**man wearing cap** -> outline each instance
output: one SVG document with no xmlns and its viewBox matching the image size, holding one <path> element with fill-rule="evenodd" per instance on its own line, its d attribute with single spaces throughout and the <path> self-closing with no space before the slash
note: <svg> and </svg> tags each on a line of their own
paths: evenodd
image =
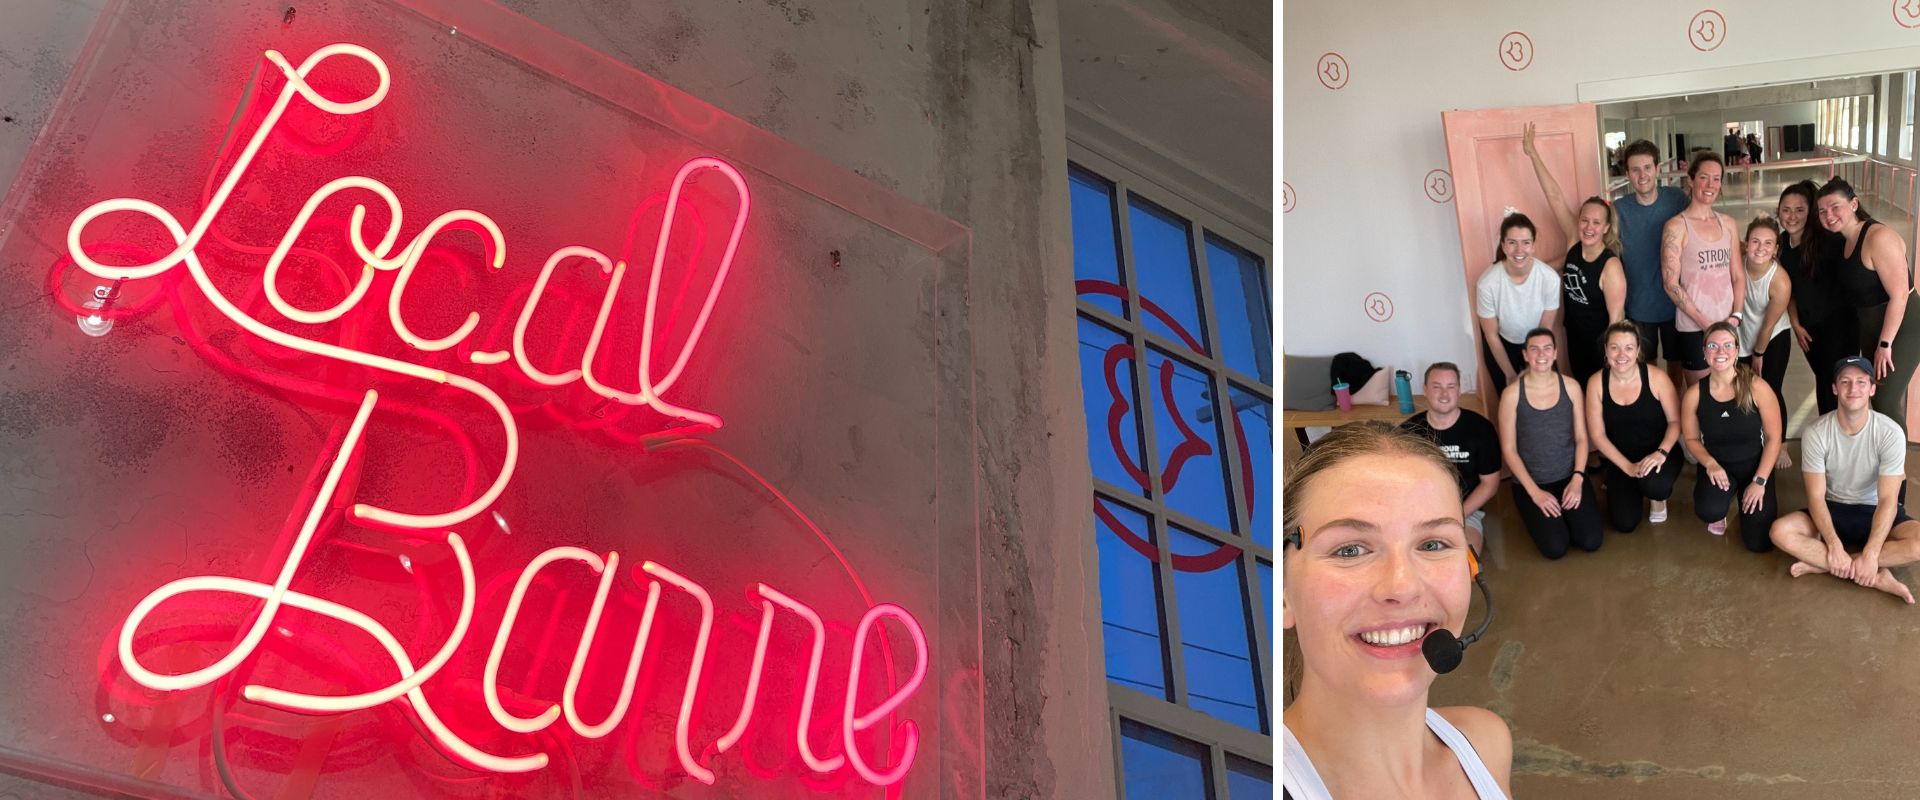
<svg viewBox="0 0 1920 800">
<path fill-rule="evenodd" d="M 1823 572 L 1898 596 L 1912 605 L 1914 593 L 1886 569 L 1920 560 L 1920 523 L 1909 517 L 1902 504 L 1906 440 L 1897 422 L 1871 409 L 1870 400 L 1876 390 L 1874 365 L 1860 356 L 1849 356 L 1836 364 L 1834 383 L 1839 408 L 1808 425 L 1802 432 L 1802 466 L 1809 507 L 1781 518 L 1771 528 L 1771 538 L 1778 547 L 1798 559 L 1789 572 L 1794 577 Z"/>
</svg>

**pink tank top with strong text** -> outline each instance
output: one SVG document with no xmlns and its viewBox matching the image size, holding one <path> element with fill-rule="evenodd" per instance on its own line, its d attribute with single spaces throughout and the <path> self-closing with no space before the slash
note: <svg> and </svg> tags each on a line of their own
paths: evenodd
<svg viewBox="0 0 1920 800">
<path fill-rule="evenodd" d="M 1734 312 L 1735 296 L 1730 272 L 1733 237 L 1715 214 L 1715 225 L 1721 227 L 1722 237 L 1718 242 L 1707 242 L 1698 237 L 1691 221 L 1679 216 L 1687 232 L 1679 256 L 1679 281 L 1683 291 L 1702 315 L 1711 320 L 1725 319 Z M 1679 331 L 1692 332 L 1704 330 L 1691 316 L 1683 312 L 1676 315 L 1676 326 Z"/>
</svg>

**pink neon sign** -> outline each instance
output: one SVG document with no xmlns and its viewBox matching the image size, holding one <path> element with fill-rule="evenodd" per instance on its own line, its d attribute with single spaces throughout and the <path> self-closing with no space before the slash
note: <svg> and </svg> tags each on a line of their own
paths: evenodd
<svg viewBox="0 0 1920 800">
<path fill-rule="evenodd" d="M 134 197 L 98 201 L 77 214 L 68 230 L 68 255 L 78 267 L 102 279 L 124 281 L 156 278 L 180 267 L 221 316 L 259 339 L 298 352 L 454 389 L 486 404 L 500 424 L 505 456 L 498 473 L 480 494 L 460 507 L 424 511 L 387 508 L 346 498 L 342 477 L 364 449 L 367 423 L 381 396 L 367 389 L 273 583 L 200 575 L 171 581 L 140 599 L 124 622 L 117 643 L 118 661 L 135 683 L 170 693 L 204 687 L 229 675 L 255 654 L 281 609 L 290 607 L 349 625 L 372 637 L 391 659 L 397 678 L 382 688 L 330 696 L 249 683 L 242 692 L 249 701 L 307 713 L 336 714 L 399 702 L 420 720 L 430 739 L 446 753 L 477 769 L 509 773 L 541 770 L 551 761 L 547 753 L 500 754 L 475 746 L 445 723 L 420 690 L 444 668 L 468 636 L 476 608 L 474 571 L 465 540 L 451 530 L 494 506 L 510 482 L 519 459 L 519 433 L 513 414 L 496 390 L 471 377 L 280 330 L 246 312 L 216 287 L 198 251 L 237 185 L 296 96 L 325 115 L 348 116 L 370 112 L 387 96 L 393 79 L 384 62 L 364 46 L 336 44 L 318 49 L 296 68 L 276 50 L 264 55 L 287 81 L 190 228 L 160 204 Z M 265 300 L 283 319 L 300 324 L 333 323 L 358 308 L 381 272 L 393 273 L 386 314 L 392 333 L 422 355 L 454 349 L 471 365 L 515 371 L 541 386 L 560 388 L 577 382 L 608 402 L 646 407 L 686 424 L 681 433 L 721 428 L 719 416 L 666 400 L 697 347 L 732 267 L 751 206 L 746 179 L 720 158 L 698 157 L 682 165 L 670 184 L 647 278 L 638 362 L 632 391 L 594 372 L 613 307 L 629 265 L 585 244 L 560 247 L 546 259 L 516 315 L 510 351 L 477 351 L 462 347 L 481 324 L 481 313 L 471 310 L 451 331 L 422 331 L 406 320 L 401 303 L 432 241 L 461 230 L 480 236 L 487 274 L 508 269 L 508 240 L 500 226 L 479 210 L 445 211 L 404 241 L 402 205 L 393 189 L 364 175 L 336 178 L 310 195 L 267 260 L 261 279 Z M 544 731 L 563 716 L 574 733 L 591 740 L 607 736 L 628 713 L 665 589 L 697 603 L 700 621 L 675 725 L 675 754 L 684 773 L 709 785 L 716 779 L 691 742 L 715 611 L 712 595 L 701 584 L 660 563 L 644 560 L 621 581 L 620 554 L 561 545 L 539 554 L 522 569 L 498 626 L 481 685 L 488 717 L 503 730 L 525 735 Z M 846 766 L 877 787 L 897 784 L 912 767 L 919 740 L 917 724 L 903 720 L 884 738 L 897 746 L 876 759 L 861 753 L 854 737 L 895 714 L 923 681 L 928 653 L 924 631 L 912 615 L 896 604 L 872 604 L 855 627 L 844 701 L 837 715 L 842 753 L 822 758 L 808 742 L 825 645 L 825 625 L 813 608 L 764 582 L 755 586 L 762 617 L 744 697 L 729 729 L 712 745 L 715 755 L 729 752 L 749 729 L 769 661 L 798 678 L 799 663 L 768 657 L 768 638 L 782 608 L 806 622 L 813 632 L 794 747 L 809 770 L 826 775 Z M 346 504 L 352 520 L 409 531 L 442 532 L 461 570 L 462 598 L 457 623 L 433 656 L 417 666 L 388 628 L 358 609 L 293 590 L 292 584 L 321 529 L 327 507 Z M 501 664 L 525 598 L 544 567 L 570 561 L 586 564 L 599 581 L 560 699 L 530 718 L 514 714 L 501 702 Z M 709 172 L 725 180 L 739 200 L 716 272 L 701 298 L 688 337 L 670 359 L 656 364 L 653 352 L 663 274 L 682 196 L 692 182 Z M 257 599 L 261 609 L 234 647 L 208 666 L 180 673 L 159 672 L 140 661 L 133 644 L 141 625 L 164 602 L 188 593 L 224 593 Z M 386 205 L 387 226 L 370 244 L 365 203 L 354 206 L 346 237 L 361 265 L 344 299 L 322 310 L 291 304 L 280 283 L 286 259 L 324 201 L 345 192 L 369 193 Z M 526 332 L 557 268 L 574 259 L 592 262 L 607 281 L 579 366 L 552 373 L 534 366 L 526 349 Z M 605 718 L 594 723 L 582 717 L 577 700 L 593 642 L 615 586 L 646 593 L 644 609 L 617 702 Z M 89 225 L 109 214 L 136 214 L 167 229 L 174 249 L 144 263 L 117 266 L 98 261 L 83 243 Z M 869 711 L 858 708 L 867 639 L 890 617 L 914 645 L 912 674 Z M 306 80 L 321 63 L 336 56 L 364 64 L 378 75 L 377 89 L 351 102 L 327 99 Z"/>
</svg>

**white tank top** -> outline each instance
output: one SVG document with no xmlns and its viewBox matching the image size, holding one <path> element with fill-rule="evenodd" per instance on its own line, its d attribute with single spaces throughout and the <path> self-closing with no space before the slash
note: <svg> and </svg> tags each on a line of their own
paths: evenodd
<svg viewBox="0 0 1920 800">
<path fill-rule="evenodd" d="M 1472 745 L 1461 732 L 1430 707 L 1425 713 L 1428 728 L 1445 743 L 1456 757 L 1480 800 L 1508 800 L 1506 796 Z M 1282 783 L 1284 791 L 1295 800 L 1334 800 L 1300 743 L 1282 723 L 1283 745 Z"/>
<path fill-rule="evenodd" d="M 1756 346 L 1768 341 L 1781 332 L 1790 329 L 1790 320 L 1784 312 L 1771 330 L 1762 338 L 1759 334 L 1769 300 L 1771 282 L 1779 266 L 1777 260 L 1760 279 L 1746 279 L 1739 335 L 1740 356 L 1750 356 Z"/>
</svg>

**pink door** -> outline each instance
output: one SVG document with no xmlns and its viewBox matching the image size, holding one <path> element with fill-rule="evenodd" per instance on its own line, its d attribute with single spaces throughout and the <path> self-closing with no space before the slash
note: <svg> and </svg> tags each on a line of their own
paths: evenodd
<svg viewBox="0 0 1920 800">
<path fill-rule="evenodd" d="M 1570 247 L 1540 187 L 1530 161 L 1521 148 L 1524 123 L 1535 122 L 1537 147 L 1570 203 L 1575 204 L 1594 194 L 1604 195 L 1596 107 L 1590 103 L 1551 106 L 1442 112 L 1466 281 L 1468 306 L 1471 312 L 1475 285 L 1484 269 L 1494 263 L 1497 253 L 1498 226 L 1509 206 L 1528 216 L 1538 228 L 1534 252 L 1542 260 L 1556 261 Z M 1480 364 L 1478 324 L 1476 320 L 1474 364 Z M 1491 409 L 1494 398 L 1484 398 Z"/>
</svg>

